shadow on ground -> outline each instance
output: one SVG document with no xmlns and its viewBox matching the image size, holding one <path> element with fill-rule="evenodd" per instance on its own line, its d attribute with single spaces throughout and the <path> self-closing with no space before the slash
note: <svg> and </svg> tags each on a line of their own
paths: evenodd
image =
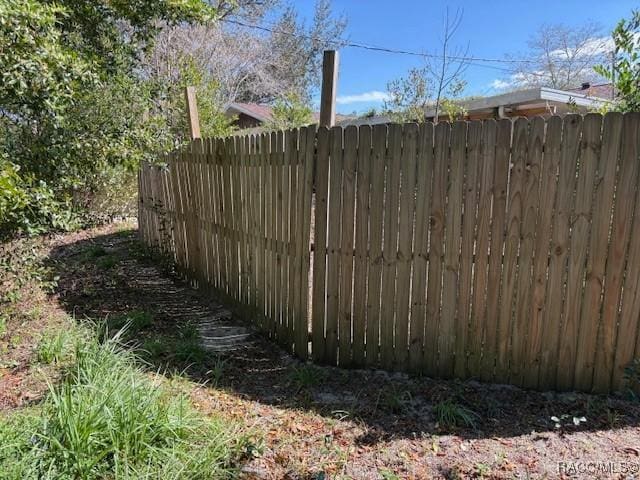
<svg viewBox="0 0 640 480">
<path fill-rule="evenodd" d="M 153 256 L 137 241 L 135 231 L 128 230 L 119 233 L 81 240 L 54 250 L 48 260 L 59 280 L 55 294 L 62 305 L 79 319 L 106 319 L 113 329 L 127 321 L 131 323 L 131 339 L 140 347 L 151 369 L 169 372 L 181 372 L 195 381 L 204 382 L 243 398 L 286 409 L 309 410 L 326 417 L 345 415 L 364 423 L 366 432 L 356 440 L 360 445 L 373 445 L 392 438 L 414 438 L 420 435 L 453 433 L 466 438 L 510 437 L 558 430 L 551 417 L 558 417 L 562 431 L 601 430 L 639 425 L 640 409 L 638 403 L 621 396 L 602 396 L 568 393 L 563 394 L 532 392 L 506 386 L 487 385 L 476 382 L 443 381 L 381 372 L 318 367 L 302 364 L 259 335 L 214 300 L 201 294 L 176 276 L 169 266 Z M 203 331 L 219 338 L 217 352 L 202 350 L 199 337 Z M 586 421 L 574 426 L 574 418 L 586 417 Z M 452 414 L 453 422 L 442 421 L 447 414 Z"/>
</svg>

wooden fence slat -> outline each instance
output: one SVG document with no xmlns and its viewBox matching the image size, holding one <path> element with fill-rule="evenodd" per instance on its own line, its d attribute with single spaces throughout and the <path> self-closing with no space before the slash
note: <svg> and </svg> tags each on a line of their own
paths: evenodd
<svg viewBox="0 0 640 480">
<path fill-rule="evenodd" d="M 325 324 L 326 312 L 327 232 L 328 195 L 329 171 L 330 132 L 326 127 L 319 127 L 317 138 L 317 158 L 315 168 L 315 214 L 313 265 L 312 318 L 312 351 L 313 359 L 319 362 L 324 362 L 326 357 L 326 341 Z"/>
<path fill-rule="evenodd" d="M 441 317 L 440 304 L 441 306 L 443 262 L 445 235 L 444 237 L 445 210 L 448 180 L 450 127 L 448 123 L 440 122 L 435 127 L 434 154 L 434 167 L 431 205 L 429 216 L 430 229 L 429 242 L 429 257 L 427 291 L 424 357 L 425 372 L 430 375 L 437 374 L 439 325 Z"/>
<path fill-rule="evenodd" d="M 630 242 L 622 292 L 622 303 L 617 326 L 617 336 L 611 383 L 612 389 L 621 390 L 624 385 L 625 370 L 634 359 L 634 353 L 640 315 L 640 229 L 640 189 L 636 180 L 634 216 L 630 236 Z M 623 154 L 626 159 L 635 159 L 636 163 L 640 158 L 640 113 L 626 114 L 629 118 L 630 125 L 628 129 L 629 134 L 623 146 Z"/>
<path fill-rule="evenodd" d="M 576 356 L 574 385 L 578 389 L 584 391 L 591 389 L 594 369 L 596 345 L 602 300 L 602 292 L 604 281 L 614 191 L 620 146 L 623 116 L 618 113 L 608 113 L 604 118 L 601 145 L 598 155 L 598 161 L 589 246 L 589 252 L 586 268 L 585 290 L 583 298 Z"/>
<path fill-rule="evenodd" d="M 264 331 L 271 332 L 271 327 L 268 313 L 269 311 L 269 285 L 268 281 L 269 251 L 267 220 L 267 212 L 269 208 L 268 187 L 268 181 L 269 177 L 268 173 L 269 147 L 270 138 L 268 134 L 262 132 L 259 145 L 260 151 L 258 161 L 260 166 L 259 170 L 260 192 L 260 236 L 259 263 L 260 275 L 258 281 L 261 294 L 261 303 L 260 305 L 263 322 L 262 327 Z"/>
<path fill-rule="evenodd" d="M 242 233 L 243 240 L 244 276 L 244 285 L 243 298 L 248 308 L 253 304 L 253 290 L 251 281 L 253 274 L 252 260 L 253 256 L 251 247 L 254 233 L 251 229 L 251 218 L 252 210 L 251 206 L 250 171 L 250 162 L 251 154 L 250 135 L 241 137 L 243 148 L 243 156 L 240 169 L 242 182 L 241 186 L 242 202 L 241 207 L 243 212 Z"/>
<path fill-rule="evenodd" d="M 637 143 L 637 132 L 638 114 L 625 114 L 623 121 L 621 156 L 615 200 L 615 204 L 609 252 L 607 262 L 601 324 L 596 352 L 596 359 L 593 384 L 593 389 L 598 392 L 605 392 L 609 390 L 615 357 L 616 326 L 623 279 L 624 265 L 627 254 L 633 209 L 635 202 L 635 191 L 637 187 L 638 159 L 630 154 L 635 151 L 634 141 Z"/>
<path fill-rule="evenodd" d="M 250 200 L 249 205 L 250 212 L 248 229 L 253 235 L 250 247 L 251 255 L 251 266 L 252 274 L 250 284 L 252 295 L 252 300 L 251 304 L 254 314 L 259 312 L 261 297 L 258 287 L 259 271 L 259 249 L 261 248 L 260 241 L 261 236 L 259 223 L 260 201 L 260 183 L 258 175 L 258 138 L 254 135 L 250 135 L 250 153 L 248 167 L 248 180 L 247 185 Z"/>
<path fill-rule="evenodd" d="M 498 381 L 506 381 L 509 374 L 509 354 L 510 356 L 513 311 L 518 268 L 518 252 L 520 244 L 522 212 L 523 181 L 526 155 L 527 151 L 528 120 L 520 118 L 514 123 L 511 158 L 511 168 L 508 186 L 508 197 L 506 215 L 506 231 L 502 271 L 502 280 L 500 294 L 500 305 L 498 321 L 498 340 L 496 363 L 496 377 Z"/>
<path fill-rule="evenodd" d="M 215 271 L 214 262 L 215 254 L 213 250 L 213 223 L 212 214 L 213 210 L 212 203 L 212 193 L 210 173 L 210 139 L 206 139 L 202 141 L 204 146 L 202 172 L 203 178 L 203 205 L 204 239 L 206 263 L 206 285 L 207 291 L 216 284 L 214 279 Z"/>
<path fill-rule="evenodd" d="M 487 279 L 489 263 L 489 255 L 491 223 L 491 213 L 494 176 L 495 148 L 497 125 L 494 120 L 483 121 L 479 159 L 479 181 L 476 245 L 474 268 L 473 293 L 471 318 L 468 337 L 469 341 L 467 365 L 469 376 L 474 377 L 478 376 L 481 370 L 482 349 L 485 334 L 484 329 L 486 318 L 487 295 L 492 293 L 487 293 Z"/>
<path fill-rule="evenodd" d="M 482 122 L 470 122 L 468 126 L 464 186 L 464 198 L 462 220 L 459 286 L 458 307 L 458 313 L 456 317 L 455 352 L 454 372 L 457 377 L 465 377 L 467 369 L 467 356 L 468 352 L 470 315 L 472 310 L 472 288 L 474 264 L 474 252 L 477 217 L 478 192 L 482 131 Z"/>
<path fill-rule="evenodd" d="M 380 329 L 382 270 L 383 258 L 382 246 L 383 232 L 384 191 L 385 162 L 387 145 L 388 127 L 384 125 L 374 125 L 373 130 L 371 176 L 369 244 L 369 268 L 367 281 L 368 289 L 366 313 L 367 317 L 366 334 L 366 365 L 371 366 L 378 365 L 380 349 Z"/>
<path fill-rule="evenodd" d="M 363 366 L 365 362 L 366 307 L 368 302 L 367 297 L 367 285 L 368 265 L 367 252 L 369 247 L 368 242 L 369 212 L 369 198 L 371 182 L 372 128 L 367 125 L 362 125 L 359 130 L 357 163 L 356 192 L 355 246 L 353 302 L 353 334 L 352 361 L 355 366 Z"/>
<path fill-rule="evenodd" d="M 279 159 L 280 164 L 279 181 L 280 228 L 280 237 L 278 242 L 280 255 L 280 261 L 278 269 L 280 281 L 280 290 L 279 288 L 281 327 L 282 331 L 281 338 L 281 343 L 287 351 L 291 351 L 292 340 L 290 336 L 288 313 L 288 281 L 287 277 L 288 273 L 289 251 L 289 215 L 290 175 L 289 166 L 292 162 L 291 158 L 290 144 L 293 140 L 293 131 L 289 130 L 283 133 L 282 146 L 283 152 Z"/>
<path fill-rule="evenodd" d="M 439 337 L 438 369 L 440 376 L 449 377 L 453 374 L 455 361 L 454 356 L 457 319 L 456 319 L 458 299 L 460 254 L 461 240 L 464 173 L 467 122 L 457 122 L 452 125 L 450 154 L 451 158 L 449 184 L 446 211 L 444 265 L 442 295 L 442 311 L 438 333 Z"/>
<path fill-rule="evenodd" d="M 296 225 L 296 267 L 294 285 L 294 297 L 296 316 L 295 333 L 296 337 L 295 344 L 295 351 L 300 358 L 304 359 L 308 357 L 309 326 L 309 311 L 308 307 L 309 287 L 310 241 L 311 210 L 312 206 L 315 139 L 315 127 L 306 127 L 300 130 L 300 145 L 298 158 L 299 168 L 298 185 L 299 193 L 297 206 L 298 214 Z"/>
<path fill-rule="evenodd" d="M 325 361 L 336 365 L 338 349 L 339 288 L 340 284 L 340 257 L 341 217 L 342 206 L 341 191 L 343 168 L 343 129 L 339 127 L 333 127 L 330 132 L 330 142 L 331 146 L 329 162 L 329 193 L 327 259 L 326 314 L 326 338 Z"/>
<path fill-rule="evenodd" d="M 281 345 L 285 342 L 286 332 L 284 313 L 283 292 L 284 294 L 283 281 L 284 264 L 285 260 L 283 247 L 284 239 L 284 188 L 283 184 L 284 166 L 284 136 L 283 131 L 278 131 L 276 139 L 276 149 L 275 153 L 273 175 L 275 199 L 274 205 L 275 215 L 274 237 L 275 241 L 274 290 L 275 300 L 275 320 L 277 327 L 276 335 Z"/>
<path fill-rule="evenodd" d="M 522 184 L 522 220 L 518 272 L 515 301 L 513 326 L 511 335 L 512 341 L 511 359 L 509 373 L 511 381 L 516 384 L 522 384 L 524 372 L 528 369 L 524 362 L 526 355 L 530 324 L 529 317 L 532 298 L 533 268 L 535 264 L 535 249 L 538 213 L 538 206 L 540 202 L 540 183 L 542 166 L 545 126 L 544 120 L 539 117 L 530 121 L 527 143 Z"/>
<path fill-rule="evenodd" d="M 286 289 L 287 325 L 287 329 L 289 336 L 289 344 L 295 352 L 295 317 L 296 315 L 295 306 L 299 304 L 294 295 L 297 251 L 296 247 L 297 243 L 296 235 L 296 222 L 299 222 L 298 217 L 300 210 L 297 203 L 297 199 L 301 192 L 298 189 L 298 172 L 299 168 L 298 155 L 300 148 L 299 142 L 300 133 L 297 128 L 292 131 L 287 133 L 289 139 L 286 145 L 288 151 L 285 168 L 286 208 L 286 213 L 285 217 L 287 224 L 287 243 L 286 247 L 287 257 L 287 285 Z"/>
<path fill-rule="evenodd" d="M 592 114 L 584 117 L 582 133 L 582 138 L 579 145 L 578 175 L 574 209 L 571 219 L 571 239 L 568 263 L 567 291 L 563 312 L 559 342 L 557 381 L 558 389 L 567 390 L 573 387 L 574 381 L 574 368 L 581 310 L 589 234 L 589 228 L 594 182 L 596 171 L 600 138 L 601 116 Z"/>
<path fill-rule="evenodd" d="M 426 311 L 426 295 L 428 256 L 429 203 L 431 199 L 431 191 L 433 176 L 433 135 L 434 131 L 432 123 L 425 123 L 420 126 L 418 145 L 416 183 L 415 231 L 414 235 L 413 258 L 409 339 L 409 363 L 411 370 L 420 372 L 423 368 L 425 319 Z"/>
<path fill-rule="evenodd" d="M 400 169 L 401 175 L 400 207 L 399 214 L 399 231 L 396 274 L 397 278 L 396 308 L 396 317 L 394 333 L 394 368 L 402 370 L 406 370 L 408 363 L 409 322 L 410 318 L 409 311 L 413 232 L 415 210 L 417 146 L 419 131 L 418 124 L 406 124 L 403 129 L 403 145 Z"/>
<path fill-rule="evenodd" d="M 272 132 L 270 140 L 269 163 L 269 204 L 266 208 L 270 218 L 267 221 L 267 227 L 269 230 L 269 247 L 270 251 L 269 260 L 269 268 L 268 272 L 269 278 L 269 309 L 268 313 L 270 320 L 272 330 L 271 335 L 277 338 L 279 331 L 279 325 L 277 297 L 278 292 L 276 279 L 278 259 L 277 255 L 278 225 L 279 214 L 278 210 L 277 187 L 277 172 L 278 136 L 277 132 Z"/>
<path fill-rule="evenodd" d="M 547 296 L 545 308 L 544 340 L 541 357 L 540 384 L 545 388 L 554 388 L 556 383 L 556 366 L 557 362 L 560 330 L 560 322 L 565 291 L 566 274 L 570 232 L 570 218 L 576 181 L 577 153 L 581 123 L 581 118 L 577 115 L 569 115 L 563 119 L 562 144 L 558 182 L 558 192 L 555 208 L 553 225 L 551 250 L 547 288 L 552 294 Z"/>
<path fill-rule="evenodd" d="M 485 330 L 485 340 L 483 348 L 481 378 L 485 381 L 491 381 L 494 376 L 498 345 L 498 320 L 500 309 L 500 292 L 505 235 L 507 188 L 507 184 L 509 168 L 512 121 L 504 118 L 497 123 L 497 130 L 495 143 L 492 217 L 491 222 L 491 238 L 488 277 L 487 308 Z"/>
<path fill-rule="evenodd" d="M 352 296 L 354 248 L 355 180 L 358 152 L 358 128 L 351 126 L 344 129 L 344 152 L 343 161 L 341 239 L 340 246 L 341 254 L 340 265 L 339 296 L 338 328 L 339 340 L 339 366 L 349 366 L 352 362 Z"/>
<path fill-rule="evenodd" d="M 383 239 L 382 297 L 381 302 L 380 333 L 380 358 L 382 367 L 389 369 L 393 368 L 394 354 L 393 348 L 394 344 L 394 321 L 398 232 L 398 221 L 400 178 L 400 170 L 402 147 L 402 125 L 392 123 L 389 127 L 389 144 L 386 164 Z"/>
<path fill-rule="evenodd" d="M 236 152 L 234 160 L 235 164 L 232 168 L 235 174 L 234 189 L 235 204 L 236 208 L 234 217 L 236 222 L 236 237 L 238 241 L 239 286 L 239 290 L 235 300 L 242 304 L 246 303 L 246 264 L 245 231 L 246 211 L 244 203 L 244 164 L 245 157 L 244 146 L 244 137 L 235 137 Z"/>
</svg>

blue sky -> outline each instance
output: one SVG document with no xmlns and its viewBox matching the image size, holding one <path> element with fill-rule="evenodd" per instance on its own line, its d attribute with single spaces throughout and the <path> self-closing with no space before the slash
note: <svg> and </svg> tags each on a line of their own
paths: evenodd
<svg viewBox="0 0 640 480">
<path fill-rule="evenodd" d="M 507 54 L 525 53 L 527 39 L 541 25 L 547 23 L 563 23 L 569 25 L 579 25 L 591 21 L 599 22 L 608 33 L 621 18 L 628 18 L 632 9 L 640 7 L 639 0 L 542 0 L 477 0 L 469 1 L 390 0 L 333 0 L 334 10 L 346 14 L 349 22 L 345 36 L 354 42 L 412 51 L 432 51 L 437 47 L 442 28 L 442 21 L 447 5 L 452 13 L 459 7 L 464 9 L 464 17 L 455 42 L 463 46 L 470 42 L 469 54 L 475 57 L 502 58 Z M 339 98 L 338 111 L 342 113 L 361 112 L 382 105 L 381 101 L 354 102 L 352 96 L 380 97 L 379 92 L 384 92 L 389 81 L 405 74 L 408 69 L 423 64 L 420 58 L 348 48 L 341 49 L 341 60 L 338 93 Z M 499 93 L 490 86 L 494 80 L 508 77 L 507 73 L 490 68 L 471 65 L 465 74 L 468 85 L 465 95 L 488 95 Z M 295 0 L 295 5 L 305 17 L 312 15 L 315 0 Z"/>
</svg>

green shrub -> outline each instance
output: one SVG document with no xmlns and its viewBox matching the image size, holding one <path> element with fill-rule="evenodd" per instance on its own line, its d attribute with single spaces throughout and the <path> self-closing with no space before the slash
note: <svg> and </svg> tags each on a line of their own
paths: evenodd
<svg viewBox="0 0 640 480">
<path fill-rule="evenodd" d="M 184 396 L 169 391 L 160 380 L 148 377 L 140 370 L 132 353 L 122 350 L 117 337 L 100 344 L 95 337 L 76 343 L 74 363 L 66 372 L 60 386 L 50 385 L 50 392 L 40 410 L 23 414 L 10 419 L 0 419 L 0 479 L 45 479 L 160 478 L 183 479 L 206 478 L 229 478 L 247 446 L 244 438 L 238 438 L 229 426 L 199 415 Z"/>
</svg>

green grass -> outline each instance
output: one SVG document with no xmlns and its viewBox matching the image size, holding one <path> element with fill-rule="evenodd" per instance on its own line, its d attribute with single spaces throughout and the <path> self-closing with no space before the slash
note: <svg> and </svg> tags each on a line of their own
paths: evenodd
<svg viewBox="0 0 640 480">
<path fill-rule="evenodd" d="M 85 254 L 86 258 L 95 258 L 102 257 L 107 255 L 107 252 L 105 248 L 99 245 L 91 245 L 85 250 Z"/>
<path fill-rule="evenodd" d="M 191 325 L 186 325 L 181 327 L 177 336 L 158 335 L 148 339 L 143 342 L 141 348 L 141 354 L 145 359 L 151 363 L 175 362 L 183 366 L 194 365 L 209 365 L 213 359 L 212 369 L 211 373 L 215 382 L 219 381 L 224 367 L 224 362 L 219 364 L 218 359 L 213 357 L 202 345 L 200 335 L 195 326 Z"/>
<path fill-rule="evenodd" d="M 112 268 L 117 264 L 117 260 L 112 256 L 111 255 L 107 255 L 105 256 L 99 257 L 97 261 L 96 262 L 97 267 L 100 269 L 104 270 L 108 270 Z"/>
<path fill-rule="evenodd" d="M 312 365 L 303 365 L 293 369 L 290 375 L 291 382 L 293 383 L 298 391 L 319 385 L 326 379 L 326 373 L 321 369 Z"/>
<path fill-rule="evenodd" d="M 450 400 L 445 400 L 438 403 L 434 406 L 434 411 L 437 421 L 440 426 L 445 428 L 466 427 L 470 427 L 475 428 L 475 423 L 478 416 L 476 413 L 461 405 Z"/>
<path fill-rule="evenodd" d="M 411 400 L 412 400 L 411 393 L 407 391 L 398 391 L 393 388 L 389 389 L 386 389 L 380 393 L 379 404 L 386 410 L 396 414 L 404 412 L 409 408 Z"/>
<path fill-rule="evenodd" d="M 67 331 L 61 330 L 56 332 L 50 331 L 44 333 L 36 349 L 36 357 L 38 362 L 46 364 L 59 363 L 69 353 L 67 348 L 70 339 L 70 335 Z"/>
<path fill-rule="evenodd" d="M 202 345 L 200 335 L 195 326 L 191 325 L 186 325 L 181 328 L 178 338 L 172 346 L 172 353 L 176 361 L 183 363 L 204 364 L 210 355 Z"/>
<path fill-rule="evenodd" d="M 105 478 L 158 479 L 231 478 L 235 472 L 234 467 L 249 447 L 245 437 L 238 437 L 232 427 L 198 414 L 191 406 L 187 398 L 170 390 L 158 377 L 146 375 L 140 368 L 134 355 L 120 347 L 118 335 L 101 343 L 94 337 L 76 340 L 72 365 L 65 370 L 61 384 L 50 384 L 48 397 L 38 409 L 24 411 L 7 419 L 0 418 L 0 479 L 100 479 Z"/>
<path fill-rule="evenodd" d="M 151 313 L 143 310 L 134 310 L 125 314 L 113 316 L 106 321 L 106 325 L 109 331 L 118 331 L 126 327 L 127 334 L 134 334 L 146 328 L 150 327 L 153 323 L 153 317 Z"/>
</svg>

